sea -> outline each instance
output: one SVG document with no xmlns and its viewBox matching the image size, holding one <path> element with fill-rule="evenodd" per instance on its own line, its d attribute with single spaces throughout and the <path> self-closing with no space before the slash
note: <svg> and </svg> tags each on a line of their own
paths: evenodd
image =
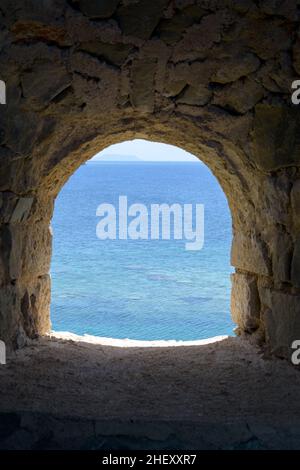
<svg viewBox="0 0 300 470">
<path fill-rule="evenodd" d="M 80 167 L 64 186 L 57 198 L 52 222 L 53 236 L 53 254 L 51 267 L 52 287 L 51 316 L 53 330 L 121 339 L 194 341 L 220 335 L 232 335 L 234 326 L 230 316 L 230 248 L 232 236 L 231 216 L 226 198 L 217 180 L 203 162 L 103 162 L 91 161 Z M 96 234 L 97 225 L 100 219 L 96 214 L 99 205 L 105 203 L 113 205 L 118 210 L 119 196 L 126 196 L 129 205 L 138 203 L 150 208 L 152 204 L 181 204 L 204 205 L 204 246 L 199 252 L 186 250 L 186 240 L 173 240 L 173 231 L 169 240 L 99 239 Z"/>
</svg>

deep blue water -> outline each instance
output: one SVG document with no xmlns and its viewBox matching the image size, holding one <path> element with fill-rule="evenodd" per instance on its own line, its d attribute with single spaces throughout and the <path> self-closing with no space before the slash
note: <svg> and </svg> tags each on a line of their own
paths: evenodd
<svg viewBox="0 0 300 470">
<path fill-rule="evenodd" d="M 85 333 L 107 337 L 149 340 L 160 339 L 193 340 L 217 335 L 232 334 L 233 324 L 230 318 L 230 268 L 229 257 L 231 238 L 231 217 L 226 199 L 217 181 L 205 165 L 198 163 L 165 163 L 119 164 L 90 162 L 79 169 L 63 188 L 57 200 L 52 224 L 54 235 L 52 267 L 52 326 L 54 330 L 65 330 L 80 334 Z M 118 205 L 118 195 L 127 195 L 129 204 L 140 202 L 150 208 L 151 203 L 196 203 L 205 205 L 205 242 L 202 251 L 185 251 L 185 240 L 109 240 L 101 241 L 96 236 L 96 226 L 99 220 L 96 216 L 96 207 L 103 202 Z"/>
</svg>

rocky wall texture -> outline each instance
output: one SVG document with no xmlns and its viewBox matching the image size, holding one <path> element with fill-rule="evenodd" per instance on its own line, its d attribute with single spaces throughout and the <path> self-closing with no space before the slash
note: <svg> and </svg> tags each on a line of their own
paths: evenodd
<svg viewBox="0 0 300 470">
<path fill-rule="evenodd" d="M 144 450 L 188 450 L 192 448 L 196 450 L 299 450 L 299 430 L 298 421 L 288 424 L 289 433 L 284 432 L 287 426 L 286 422 L 276 424 L 268 422 L 268 428 L 259 417 L 252 418 L 250 427 L 248 423 L 232 421 L 202 422 L 187 422 L 143 419 L 135 420 L 101 420 L 55 416 L 43 413 L 21 412 L 1 413 L 0 414 L 1 421 L 0 428 L 0 450 L 31 450 L 36 451 L 63 450 L 100 451 L 125 450 L 129 451 Z"/>
<path fill-rule="evenodd" d="M 7 86 L 7 104 L 0 109 L 0 337 L 14 347 L 24 344 L 27 338 L 42 334 L 49 329 L 51 235 L 49 228 L 55 197 L 72 173 L 84 162 L 110 144 L 133 138 L 143 138 L 177 145 L 196 155 L 213 171 L 228 198 L 233 222 L 232 264 L 237 269 L 232 279 L 232 314 L 241 334 L 253 335 L 264 342 L 273 353 L 287 358 L 292 339 L 300 339 L 300 137 L 297 132 L 300 121 L 300 111 L 291 104 L 291 82 L 300 76 L 299 8 L 296 0 L 107 0 L 2 0 L 0 7 L 0 73 Z"/>
</svg>

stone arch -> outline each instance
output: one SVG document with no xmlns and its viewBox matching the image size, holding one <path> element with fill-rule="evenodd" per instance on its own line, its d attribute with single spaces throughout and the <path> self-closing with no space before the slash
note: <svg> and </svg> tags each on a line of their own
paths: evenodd
<svg viewBox="0 0 300 470">
<path fill-rule="evenodd" d="M 217 177 L 229 201 L 233 222 L 232 264 L 237 269 L 232 280 L 232 314 L 239 333 L 259 338 L 277 355 L 288 356 L 292 340 L 300 336 L 300 291 L 299 184 L 300 142 L 296 132 L 299 121 L 299 110 L 291 105 L 290 90 L 292 81 L 300 71 L 297 2 L 250 1 L 219 0 L 113 0 L 45 0 L 37 3 L 33 0 L 11 2 L 4 0 L 0 12 L 2 42 L 0 52 L 1 73 L 7 89 L 7 104 L 1 107 L 0 121 L 1 155 L 0 184 L 0 338 L 13 347 L 21 346 L 27 339 L 47 332 L 49 328 L 51 234 L 49 228 L 55 198 L 63 184 L 79 165 L 110 144 L 133 138 L 143 138 L 177 145 L 201 158 Z"/>
</svg>

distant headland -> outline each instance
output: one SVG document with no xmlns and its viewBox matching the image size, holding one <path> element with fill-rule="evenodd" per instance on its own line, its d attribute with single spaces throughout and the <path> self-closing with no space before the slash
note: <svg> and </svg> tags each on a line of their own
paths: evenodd
<svg viewBox="0 0 300 470">
<path fill-rule="evenodd" d="M 146 161 L 140 158 L 135 155 L 109 154 L 105 154 L 98 157 L 99 158 L 94 158 L 87 163 L 126 163 L 131 163 L 129 162 L 136 163 L 142 163 Z"/>
</svg>

